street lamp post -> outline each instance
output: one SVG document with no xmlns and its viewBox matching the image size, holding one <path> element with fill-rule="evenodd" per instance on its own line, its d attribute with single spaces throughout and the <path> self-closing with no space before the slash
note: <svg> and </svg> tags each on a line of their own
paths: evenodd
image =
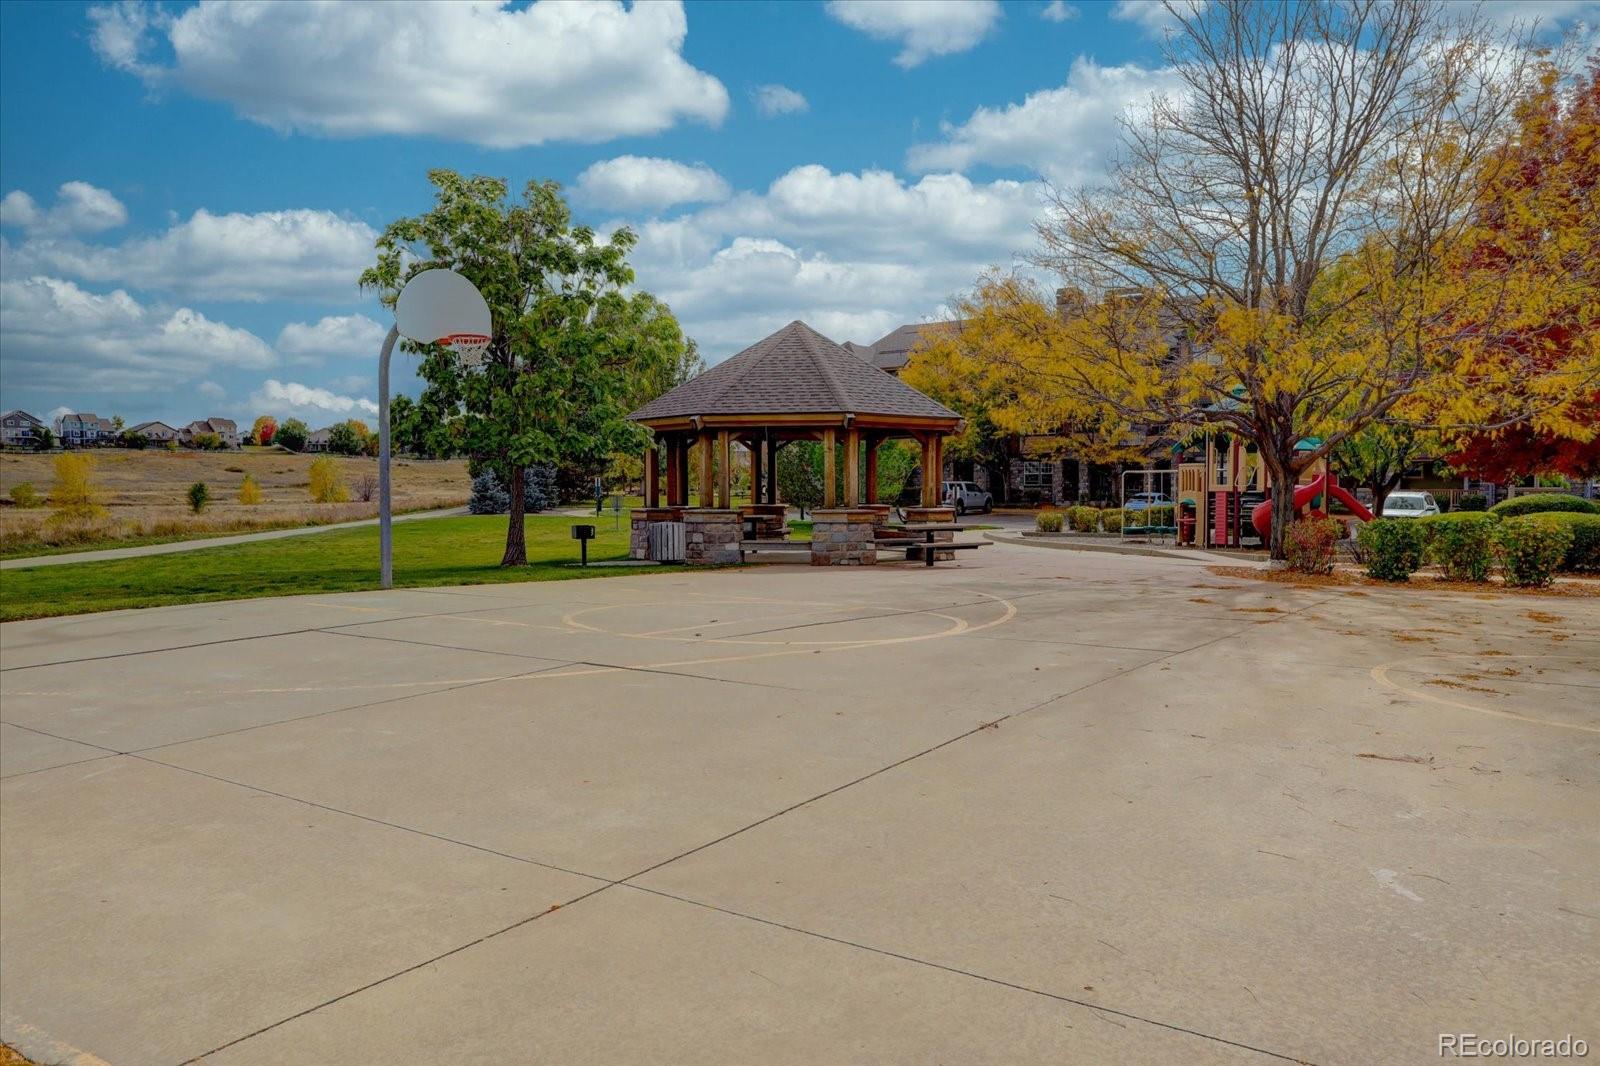
<svg viewBox="0 0 1600 1066">
<path fill-rule="evenodd" d="M 380 580 L 382 589 L 392 588 L 392 518 L 391 505 L 390 364 L 394 346 L 402 336 L 420 343 L 436 343 L 449 347 L 464 366 L 481 366 L 491 340 L 492 319 L 486 301 L 470 281 L 448 269 L 429 269 L 414 275 L 400 291 L 395 308 L 395 322 L 386 336 L 380 354 L 378 375 Z"/>
</svg>

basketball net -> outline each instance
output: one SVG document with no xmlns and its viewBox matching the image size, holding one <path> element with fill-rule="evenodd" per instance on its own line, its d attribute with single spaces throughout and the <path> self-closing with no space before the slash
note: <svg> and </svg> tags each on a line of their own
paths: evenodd
<svg viewBox="0 0 1600 1066">
<path fill-rule="evenodd" d="M 468 333 L 452 334 L 440 339 L 439 343 L 451 349 L 462 363 L 469 366 L 481 365 L 485 360 L 492 337 L 482 334 Z"/>
</svg>

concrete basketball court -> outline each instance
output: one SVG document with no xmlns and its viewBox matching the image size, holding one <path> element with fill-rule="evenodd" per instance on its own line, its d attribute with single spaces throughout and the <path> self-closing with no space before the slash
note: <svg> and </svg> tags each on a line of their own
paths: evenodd
<svg viewBox="0 0 1600 1066">
<path fill-rule="evenodd" d="M 42 1062 L 267 1063 L 1367 1062 L 1436 1060 L 1439 1033 L 1600 1039 L 1600 669 L 1600 600 L 1294 589 L 1216 576 L 1193 563 L 994 545 L 953 566 L 823 570 L 790 565 L 593 580 L 258 600 L 15 623 L 0 627 L 0 1036 Z"/>
</svg>

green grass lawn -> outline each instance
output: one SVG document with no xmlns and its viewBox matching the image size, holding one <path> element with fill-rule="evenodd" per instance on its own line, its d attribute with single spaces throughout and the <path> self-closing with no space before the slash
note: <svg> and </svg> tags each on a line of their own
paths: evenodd
<svg viewBox="0 0 1600 1066">
<path fill-rule="evenodd" d="M 378 529 L 374 526 L 260 542 L 129 559 L 0 571 L 0 620 L 232 599 L 374 589 L 378 587 Z M 515 569 L 500 569 L 507 519 L 501 515 L 417 520 L 394 525 L 394 577 L 397 588 L 591 577 L 659 571 L 659 567 L 576 568 L 579 544 L 569 538 L 574 518 L 532 516 L 526 520 L 529 566 Z M 589 548 L 590 561 L 625 558 L 628 546 L 628 514 L 616 524 L 609 513 L 595 523 L 598 535 Z"/>
</svg>

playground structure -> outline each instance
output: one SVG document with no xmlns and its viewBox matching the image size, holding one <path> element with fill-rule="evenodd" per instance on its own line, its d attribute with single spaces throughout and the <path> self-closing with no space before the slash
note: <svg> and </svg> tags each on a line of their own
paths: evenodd
<svg viewBox="0 0 1600 1066">
<path fill-rule="evenodd" d="M 1123 471 L 1122 478 L 1123 522 L 1120 532 L 1122 541 L 1133 540 L 1176 543 L 1179 531 L 1178 509 L 1174 503 L 1153 503 L 1153 498 L 1177 499 L 1176 484 L 1179 472 L 1174 470 L 1140 469 Z"/>
<path fill-rule="evenodd" d="M 1196 547 L 1244 547 L 1246 538 L 1265 544 L 1270 539 L 1272 478 L 1254 447 L 1235 437 L 1209 430 L 1203 433 L 1203 447 L 1180 448 L 1177 483 L 1177 544 Z M 1325 456 L 1299 474 L 1294 492 L 1295 513 L 1327 514 L 1329 500 L 1337 500 L 1362 522 L 1374 517 L 1354 496 L 1337 484 Z M 1310 441 L 1301 444 L 1306 451 L 1316 445 Z"/>
</svg>

